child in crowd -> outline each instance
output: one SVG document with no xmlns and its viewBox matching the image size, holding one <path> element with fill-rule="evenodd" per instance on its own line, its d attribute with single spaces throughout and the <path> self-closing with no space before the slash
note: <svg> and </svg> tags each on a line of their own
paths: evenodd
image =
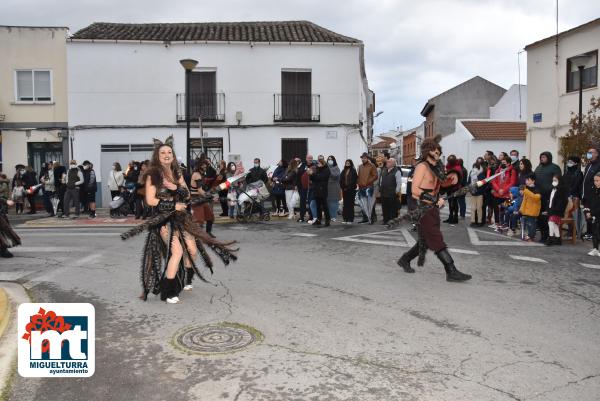
<svg viewBox="0 0 600 401">
<path fill-rule="evenodd" d="M 504 213 L 504 220 L 508 226 L 507 231 L 507 236 L 514 236 L 519 218 L 520 216 L 519 211 L 522 203 L 523 197 L 523 188 L 515 187 L 510 187 L 510 197 L 511 201 L 509 205 L 506 209 Z"/>
<path fill-rule="evenodd" d="M 537 228 L 537 220 L 540 214 L 541 204 L 541 194 L 536 190 L 535 183 L 536 177 L 534 173 L 529 174 L 525 179 L 526 186 L 523 191 L 523 200 L 519 210 L 521 215 L 523 216 L 523 227 L 526 233 L 523 237 L 523 241 L 534 242 Z"/>
<path fill-rule="evenodd" d="M 554 245 L 561 245 L 561 233 L 562 217 L 564 216 L 568 201 L 568 192 L 563 183 L 561 176 L 557 175 L 554 175 L 552 183 L 552 190 L 547 200 L 548 208 L 547 215 L 548 213 L 549 237 L 545 244 L 549 246 Z"/>
<path fill-rule="evenodd" d="M 16 214 L 23 214 L 24 205 L 24 201 L 26 194 L 25 189 L 21 180 L 16 180 L 15 185 L 13 189 L 12 195 L 12 199 L 15 204 Z"/>
<path fill-rule="evenodd" d="M 589 195 L 589 207 L 583 210 L 588 226 L 592 227 L 591 234 L 592 232 L 593 249 L 587 254 L 591 256 L 600 256 L 599 246 L 600 244 L 600 172 L 595 174 L 593 180 L 594 186 L 593 190 Z"/>
</svg>

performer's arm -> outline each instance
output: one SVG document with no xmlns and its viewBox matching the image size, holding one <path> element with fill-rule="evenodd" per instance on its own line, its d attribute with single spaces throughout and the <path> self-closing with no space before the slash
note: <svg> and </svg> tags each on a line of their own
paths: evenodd
<svg viewBox="0 0 600 401">
<path fill-rule="evenodd" d="M 444 188 L 453 186 L 458 184 L 459 178 L 458 180 L 458 176 L 456 173 L 452 173 L 448 175 L 445 181 L 441 183 L 441 187 L 445 187 Z"/>
<path fill-rule="evenodd" d="M 184 200 L 189 200 L 191 196 L 191 194 L 189 190 L 182 175 L 179 180 L 179 186 L 177 190 L 183 197 Z"/>
<path fill-rule="evenodd" d="M 421 188 L 425 175 L 427 167 L 423 164 L 418 164 L 413 174 L 412 183 L 412 197 L 418 201 L 423 192 L 423 188 Z"/>
</svg>

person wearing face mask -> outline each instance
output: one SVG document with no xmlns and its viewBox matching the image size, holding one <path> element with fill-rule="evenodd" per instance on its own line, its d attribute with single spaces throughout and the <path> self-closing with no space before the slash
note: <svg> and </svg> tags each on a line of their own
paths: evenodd
<svg viewBox="0 0 600 401">
<path fill-rule="evenodd" d="M 331 218 L 327 204 L 328 186 L 330 171 L 328 166 L 324 158 L 321 154 L 318 158 L 318 163 L 316 168 L 309 170 L 310 179 L 313 185 L 313 194 L 317 209 L 316 212 L 315 220 L 312 225 L 317 226 L 321 226 L 323 214 L 325 215 L 325 227 L 329 226 Z"/>
<path fill-rule="evenodd" d="M 97 184 L 95 172 L 92 163 L 87 160 L 83 162 L 83 168 L 84 184 L 82 188 L 82 192 L 84 196 L 84 202 L 87 207 L 89 214 L 90 218 L 96 218 L 96 209 L 95 198 L 97 190 Z"/>
<path fill-rule="evenodd" d="M 64 213 L 61 217 L 70 218 L 70 213 L 71 203 L 75 203 L 75 209 L 76 217 L 79 217 L 80 211 L 80 204 L 79 200 L 80 196 L 80 187 L 84 182 L 84 178 L 82 173 L 78 167 L 76 160 L 71 160 L 66 175 L 66 189 L 64 201 Z"/>
<path fill-rule="evenodd" d="M 542 202 L 542 196 L 539 192 L 536 186 L 536 176 L 534 172 L 526 178 L 526 185 L 523 191 L 523 199 L 519 211 L 523 218 L 523 228 L 527 234 L 522 239 L 527 242 L 534 242 L 535 240 L 537 225 L 537 221 L 540 214 Z"/>
<path fill-rule="evenodd" d="M 286 203 L 289 211 L 288 219 L 292 220 L 295 216 L 295 212 L 294 210 L 296 202 L 299 200 L 299 195 L 296 186 L 297 178 L 298 164 L 299 164 L 297 159 L 292 159 L 289 164 L 282 181 L 284 187 Z"/>
<path fill-rule="evenodd" d="M 388 224 L 389 220 L 398 216 L 399 197 L 401 193 L 402 177 L 401 171 L 397 168 L 395 159 L 389 158 L 386 161 L 381 174 L 379 183 L 382 212 L 384 225 Z"/>
<path fill-rule="evenodd" d="M 581 233 L 583 219 L 581 213 L 581 201 L 580 203 L 583 181 L 583 174 L 581 170 L 581 159 L 577 156 L 569 156 L 566 162 L 565 172 L 563 176 L 564 185 L 567 191 L 569 203 L 567 207 L 568 213 L 565 215 L 573 219 L 578 237 Z"/>
<path fill-rule="evenodd" d="M 446 280 L 452 282 L 461 282 L 471 279 L 471 275 L 465 274 L 456 269 L 453 259 L 449 253 L 440 229 L 440 215 L 439 208 L 444 206 L 445 200 L 439 197 L 439 192 L 442 187 L 450 187 L 458 184 L 458 178 L 457 174 L 447 175 L 443 164 L 440 159 L 443 150 L 440 145 L 441 135 L 426 139 L 421 143 L 421 157 L 415 169 L 412 185 L 412 197 L 419 202 L 418 208 L 424 211 L 417 223 L 418 237 L 417 243 L 400 258 L 396 263 L 408 273 L 416 272 L 410 265 L 410 261 L 418 256 L 418 266 L 424 266 L 426 250 L 431 249 L 442 263 L 446 272 Z"/>
<path fill-rule="evenodd" d="M 285 197 L 285 188 L 283 182 L 282 182 L 286 174 L 287 169 L 288 165 L 287 161 L 282 159 L 278 162 L 277 166 L 272 175 L 272 189 L 271 191 L 275 201 L 275 215 L 282 217 L 287 216 L 289 212 L 287 204 Z"/>
<path fill-rule="evenodd" d="M 586 219 L 588 228 L 592 236 L 593 246 L 592 250 L 587 254 L 590 256 L 600 256 L 599 246 L 600 248 L 600 171 L 593 176 L 593 188 L 588 193 L 588 206 L 583 209 L 583 212 Z"/>
<path fill-rule="evenodd" d="M 111 199 L 119 195 L 120 189 L 124 183 L 124 177 L 120 163 L 116 162 L 112 165 L 111 170 L 108 175 L 108 187 L 111 195 Z"/>
<path fill-rule="evenodd" d="M 559 166 L 552 162 L 552 154 L 549 152 L 542 152 L 540 155 L 540 163 L 534 172 L 536 176 L 536 186 L 542 195 L 542 210 L 538 222 L 538 226 L 541 234 L 541 238 L 540 242 L 545 242 L 548 238 L 548 229 L 547 200 L 549 199 L 549 195 L 552 189 L 552 180 L 555 175 L 562 176 L 562 172 Z"/>
<path fill-rule="evenodd" d="M 258 181 L 262 181 L 266 184 L 268 180 L 267 174 L 265 170 L 261 168 L 261 164 L 260 166 L 261 161 L 259 158 L 255 158 L 254 161 L 254 165 L 249 171 L 249 173 L 245 180 L 249 183 L 252 183 Z"/>
<path fill-rule="evenodd" d="M 557 175 L 553 177 L 552 188 L 549 197 L 547 201 L 548 207 L 547 213 L 548 217 L 549 235 L 545 244 L 549 246 L 554 245 L 561 245 L 561 231 L 562 219 L 565 213 L 568 201 L 568 193 L 561 176 Z"/>
<path fill-rule="evenodd" d="M 499 220 L 500 212 L 500 205 L 506 202 L 510 197 L 510 188 L 518 184 L 518 180 L 517 173 L 510 162 L 510 157 L 509 159 L 505 153 L 496 172 L 497 173 L 502 173 L 491 182 L 492 190 L 492 194 L 494 198 L 494 213 L 495 223 L 493 228 L 503 229 L 508 228 L 501 224 Z"/>
<path fill-rule="evenodd" d="M 583 173 L 583 181 L 581 191 L 581 198 L 584 208 L 590 208 L 590 201 L 593 197 L 592 193 L 594 190 L 594 177 L 596 173 L 600 172 L 600 163 L 599 152 L 596 147 L 591 147 L 586 154 L 587 163 Z M 591 227 L 587 227 L 586 234 L 582 237 L 586 240 L 592 240 L 592 234 Z"/>
<path fill-rule="evenodd" d="M 519 161 L 519 153 L 518 151 L 513 149 L 513 150 L 510 151 L 510 163 L 512 164 L 515 169 L 517 169 Z"/>
<path fill-rule="evenodd" d="M 339 207 L 340 193 L 340 188 L 339 184 L 340 180 L 340 175 L 341 173 L 337 163 L 336 158 L 332 155 L 330 155 L 327 160 L 327 165 L 329 169 L 330 173 L 328 184 L 327 202 L 330 218 L 331 216 L 331 221 L 335 222 L 337 217 Z"/>
<path fill-rule="evenodd" d="M 352 224 L 354 221 L 354 209 L 356 193 L 357 181 L 358 176 L 351 159 L 346 159 L 344 169 L 341 173 L 340 182 L 340 187 L 342 191 L 343 201 L 343 224 Z"/>
</svg>

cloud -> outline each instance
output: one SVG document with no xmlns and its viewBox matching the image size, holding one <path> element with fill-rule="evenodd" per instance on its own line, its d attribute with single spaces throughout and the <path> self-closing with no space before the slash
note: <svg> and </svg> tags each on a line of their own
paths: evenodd
<svg viewBox="0 0 600 401">
<path fill-rule="evenodd" d="M 377 94 L 377 109 L 386 111 L 377 119 L 376 133 L 401 126 L 407 128 L 417 125 L 422 119 L 418 113 L 428 99 L 474 76 L 479 75 L 506 88 L 518 81 L 517 52 L 529 43 L 552 35 L 556 32 L 555 2 L 546 0 L 424 0 L 420 1 L 398 0 L 253 0 L 229 0 L 213 1 L 181 0 L 167 2 L 160 0 L 55 0 L 49 3 L 38 0 L 3 0 L 0 9 L 0 25 L 53 25 L 68 26 L 74 32 L 96 21 L 117 22 L 177 22 L 287 20 L 309 20 L 339 33 L 361 39 L 365 44 L 366 67 L 370 86 Z M 600 3 L 587 0 L 571 0 L 559 3 L 559 30 L 563 31 L 600 16 Z M 521 82 L 526 83 L 526 53 L 521 55 Z"/>
</svg>

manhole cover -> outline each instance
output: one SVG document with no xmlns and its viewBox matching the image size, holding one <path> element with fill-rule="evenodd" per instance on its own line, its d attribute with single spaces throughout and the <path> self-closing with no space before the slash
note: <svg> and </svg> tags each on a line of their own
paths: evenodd
<svg viewBox="0 0 600 401">
<path fill-rule="evenodd" d="M 182 330 L 175 336 L 175 345 L 185 351 L 202 354 L 221 354 L 239 351 L 254 343 L 262 340 L 263 336 L 259 331 L 251 327 L 245 325 L 226 322 L 201 326 L 189 327 Z"/>
</svg>

